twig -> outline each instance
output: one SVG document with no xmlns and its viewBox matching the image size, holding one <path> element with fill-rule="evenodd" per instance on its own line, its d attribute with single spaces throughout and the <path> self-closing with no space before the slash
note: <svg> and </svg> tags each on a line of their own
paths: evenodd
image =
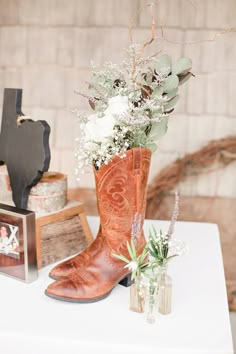
<svg viewBox="0 0 236 354">
<path fill-rule="evenodd" d="M 231 27 L 233 28 L 226 29 L 220 32 L 214 34 L 213 38 L 205 39 L 197 41 L 189 42 L 182 41 L 184 42 L 178 41 L 173 41 L 168 39 L 164 37 L 164 30 L 163 32 L 163 36 L 160 38 L 156 37 L 155 39 L 161 39 L 169 43 L 176 44 L 187 44 L 185 45 L 200 44 L 206 42 L 214 42 L 216 40 L 217 36 L 219 36 L 223 35 L 227 33 L 236 32 L 236 27 Z"/>
<path fill-rule="evenodd" d="M 136 60 L 138 61 L 142 56 L 146 47 L 152 43 L 155 39 L 155 22 L 153 14 L 153 4 L 154 6 L 153 2 L 152 4 L 146 6 L 151 6 L 151 39 L 143 44 L 143 46 L 141 50 L 140 51 L 139 55 L 138 55 Z"/>
<path fill-rule="evenodd" d="M 94 103 L 96 103 L 96 99 L 94 97 L 90 96 L 78 91 L 74 91 L 74 93 L 83 97 Z"/>
</svg>

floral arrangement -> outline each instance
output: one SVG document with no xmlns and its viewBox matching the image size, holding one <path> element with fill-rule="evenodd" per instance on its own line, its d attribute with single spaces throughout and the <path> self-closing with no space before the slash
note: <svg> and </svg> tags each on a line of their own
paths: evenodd
<svg viewBox="0 0 236 354">
<path fill-rule="evenodd" d="M 124 156 L 126 151 L 135 147 L 145 147 L 154 152 L 157 148 L 157 142 L 166 133 L 168 126 L 168 119 L 179 99 L 178 88 L 192 76 L 191 70 L 192 64 L 191 60 L 183 57 L 173 64 L 170 57 L 165 54 L 143 58 L 142 55 L 147 43 L 142 46 L 131 44 L 126 52 L 127 57 L 120 65 L 107 62 L 100 68 L 92 63 L 92 74 L 91 79 L 88 83 L 89 94 L 78 93 L 88 99 L 90 105 L 94 112 L 90 115 L 84 114 L 74 111 L 79 119 L 81 129 L 83 133 L 81 137 L 77 139 L 76 153 L 78 172 L 84 167 L 93 165 L 97 169 L 109 162 L 115 155 Z"/>
<path fill-rule="evenodd" d="M 175 198 L 175 206 L 172 214 L 172 218 L 167 233 L 163 233 L 161 229 L 158 233 L 153 226 L 149 231 L 149 240 L 147 246 L 148 252 L 150 256 L 150 267 L 152 270 L 159 267 L 167 266 L 168 262 L 175 257 L 180 255 L 184 252 L 185 248 L 184 244 L 179 240 L 173 239 L 172 236 L 174 232 L 174 228 L 179 212 L 179 197 L 176 191 Z"/>
<path fill-rule="evenodd" d="M 161 229 L 158 233 L 154 226 L 149 231 L 149 236 L 147 244 L 142 253 L 138 257 L 136 250 L 133 240 L 131 240 L 131 245 L 127 242 L 127 247 L 130 258 L 129 259 L 122 255 L 113 254 L 112 255 L 128 264 L 124 265 L 132 272 L 132 279 L 134 280 L 138 277 L 142 276 L 146 276 L 150 279 L 155 279 L 159 268 L 167 266 L 168 262 L 175 257 L 183 254 L 186 249 L 185 245 L 182 241 L 173 239 L 172 236 L 173 236 L 175 223 L 177 219 L 179 211 L 179 197 L 176 192 L 175 199 L 175 206 L 173 211 L 171 220 L 169 228 L 167 233 L 163 233 Z"/>
</svg>

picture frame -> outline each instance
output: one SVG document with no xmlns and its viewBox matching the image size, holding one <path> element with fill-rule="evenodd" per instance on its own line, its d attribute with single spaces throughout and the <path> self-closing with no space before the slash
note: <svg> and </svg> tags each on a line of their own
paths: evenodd
<svg viewBox="0 0 236 354">
<path fill-rule="evenodd" d="M 36 250 L 36 228 L 35 213 L 31 211 L 17 208 L 15 207 L 0 203 L 0 275 L 6 275 L 25 282 L 29 283 L 37 279 L 38 273 L 37 269 Z"/>
</svg>

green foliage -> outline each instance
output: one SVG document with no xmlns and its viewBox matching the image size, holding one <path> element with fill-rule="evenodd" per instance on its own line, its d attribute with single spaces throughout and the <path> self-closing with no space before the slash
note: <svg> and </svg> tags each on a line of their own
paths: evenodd
<svg viewBox="0 0 236 354">
<path fill-rule="evenodd" d="M 167 92 L 164 96 L 168 101 L 175 97 L 178 93 L 178 88 L 177 88 L 173 90 L 168 93 Z"/>
<path fill-rule="evenodd" d="M 154 143 L 149 142 L 148 144 L 147 142 L 146 148 L 148 148 L 153 154 L 156 150 L 157 152 L 157 145 L 158 144 Z"/>
<path fill-rule="evenodd" d="M 148 264 L 147 260 L 148 253 L 145 247 L 142 252 L 139 256 L 137 253 L 134 241 L 132 239 L 130 245 L 128 241 L 127 242 L 127 248 L 130 258 L 131 259 L 126 258 L 124 255 L 120 255 L 113 253 L 112 255 L 116 258 L 121 260 L 127 264 L 125 267 L 129 268 L 132 272 L 132 276 L 131 279 L 133 280 L 140 276 L 144 271 Z"/>
<path fill-rule="evenodd" d="M 180 58 L 173 66 L 172 70 L 172 74 L 179 75 L 184 75 L 190 71 L 192 67 L 192 63 L 191 59 L 187 58 Z"/>
<path fill-rule="evenodd" d="M 169 75 L 171 73 L 172 69 L 172 61 L 170 56 L 166 54 L 164 54 L 157 58 L 157 62 L 155 66 L 155 71 L 158 73 L 165 71 L 166 75 Z"/>
<path fill-rule="evenodd" d="M 167 102 L 164 107 L 165 111 L 166 112 L 170 111 L 173 107 L 174 108 L 179 99 L 179 95 L 176 95 Z"/>
<path fill-rule="evenodd" d="M 164 92 L 164 93 L 168 93 L 172 92 L 172 91 L 177 89 L 179 84 L 179 79 L 177 75 L 171 74 L 172 75 L 168 76 L 164 82 L 163 86 Z"/>
<path fill-rule="evenodd" d="M 153 122 L 151 126 L 151 129 L 149 133 L 149 140 L 152 141 L 158 141 L 166 132 L 168 128 L 168 117 L 164 117 L 160 122 Z"/>
<path fill-rule="evenodd" d="M 191 77 L 194 75 L 190 72 L 187 73 L 183 75 L 179 76 L 179 85 L 182 85 L 183 84 L 191 78 L 189 77 Z"/>
</svg>

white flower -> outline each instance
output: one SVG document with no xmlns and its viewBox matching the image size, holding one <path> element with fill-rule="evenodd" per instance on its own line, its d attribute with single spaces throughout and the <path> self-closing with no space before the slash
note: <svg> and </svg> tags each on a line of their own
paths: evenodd
<svg viewBox="0 0 236 354">
<path fill-rule="evenodd" d="M 112 135 L 113 135 L 113 128 L 115 124 L 115 119 L 111 116 L 105 116 L 100 118 L 97 114 L 94 114 L 89 116 L 88 121 L 85 126 L 84 133 L 85 131 L 85 140 L 88 141 L 101 142 L 106 138 Z"/>
<path fill-rule="evenodd" d="M 127 112 L 127 111 L 129 107 L 128 102 L 128 97 L 126 96 L 122 96 L 118 95 L 113 97 L 108 100 L 108 106 L 104 113 L 106 114 L 104 115 L 121 115 Z"/>
<path fill-rule="evenodd" d="M 133 272 L 137 270 L 138 266 L 137 262 L 133 261 L 129 262 L 125 267 L 124 265 L 124 268 L 128 268 L 131 272 Z"/>
<path fill-rule="evenodd" d="M 114 115 L 121 115 L 125 113 L 128 109 L 128 96 L 122 96 L 118 95 L 109 99 L 107 108 L 104 112 L 104 117 L 98 117 L 98 114 L 93 114 L 89 116 L 84 128 L 85 136 L 85 141 L 89 142 L 93 141 L 94 142 L 104 142 L 106 138 L 112 137 L 114 133 L 113 129 L 116 123 Z"/>
</svg>

